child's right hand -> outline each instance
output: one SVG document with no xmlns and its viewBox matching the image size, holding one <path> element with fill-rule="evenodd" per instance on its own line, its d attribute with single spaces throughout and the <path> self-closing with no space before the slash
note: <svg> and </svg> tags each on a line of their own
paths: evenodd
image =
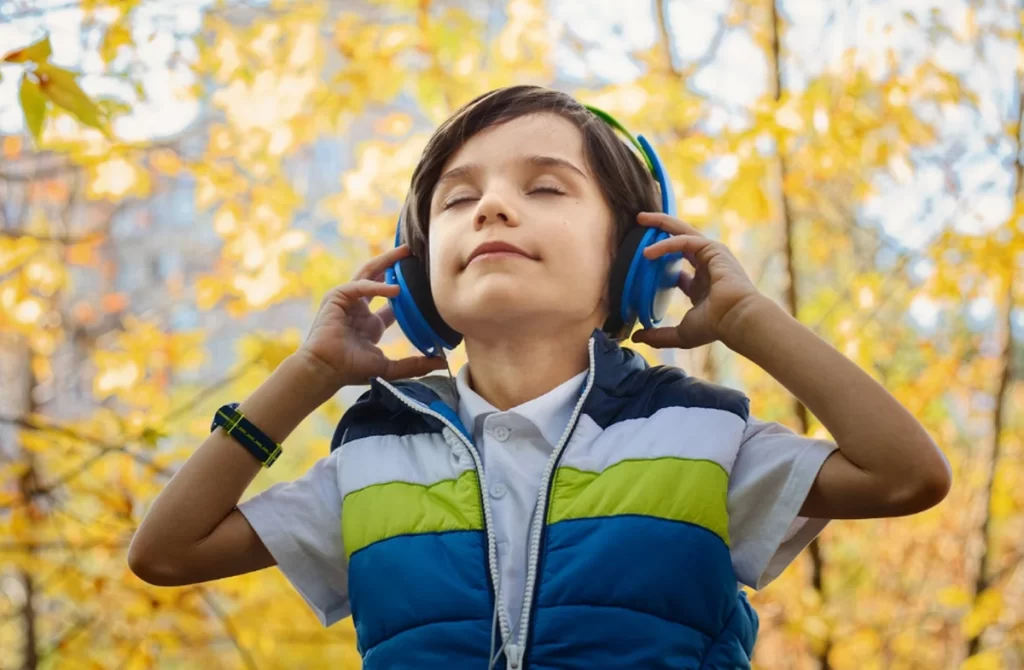
<svg viewBox="0 0 1024 670">
<path fill-rule="evenodd" d="M 446 361 L 441 357 L 412 356 L 396 360 L 390 359 L 376 346 L 385 331 L 395 320 L 389 304 L 374 312 L 370 311 L 369 304 L 373 297 L 394 298 L 400 291 L 398 286 L 385 284 L 383 280 L 386 269 L 409 254 L 408 245 L 402 245 L 372 259 L 358 271 L 351 282 L 334 288 L 326 294 L 307 336 L 298 353 L 308 358 L 314 365 L 333 378 L 338 387 L 367 384 L 370 378 L 377 376 L 389 380 L 421 376 L 446 367 Z"/>
</svg>

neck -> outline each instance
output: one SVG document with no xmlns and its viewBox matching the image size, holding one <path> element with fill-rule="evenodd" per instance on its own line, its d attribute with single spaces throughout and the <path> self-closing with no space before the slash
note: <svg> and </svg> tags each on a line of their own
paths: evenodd
<svg viewBox="0 0 1024 670">
<path fill-rule="evenodd" d="M 505 411 L 543 395 L 589 367 L 588 342 L 593 330 L 591 324 L 580 324 L 579 328 L 561 329 L 557 334 L 547 337 L 504 338 L 500 339 L 465 339 L 466 352 L 469 363 L 469 382 L 474 391 L 500 411 Z"/>
</svg>

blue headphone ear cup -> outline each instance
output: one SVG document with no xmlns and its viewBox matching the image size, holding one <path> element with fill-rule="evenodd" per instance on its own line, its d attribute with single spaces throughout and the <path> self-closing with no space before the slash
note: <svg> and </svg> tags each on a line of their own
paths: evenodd
<svg viewBox="0 0 1024 670">
<path fill-rule="evenodd" d="M 450 327 L 440 316 L 435 305 L 430 287 L 429 277 L 425 268 L 418 258 L 408 255 L 386 271 L 385 276 L 386 283 L 399 285 L 401 290 L 398 297 L 388 299 L 397 321 L 404 334 L 417 349 L 426 356 L 436 356 L 441 354 L 440 347 L 455 348 L 462 340 L 462 335 Z"/>
<path fill-rule="evenodd" d="M 628 294 L 626 290 L 627 278 L 636 256 L 639 252 L 643 261 L 641 243 L 648 229 L 638 226 L 631 226 L 627 234 L 616 253 L 609 275 L 609 313 L 601 330 L 617 341 L 628 337 L 636 322 L 636 312 L 623 308 L 623 298 Z"/>
<path fill-rule="evenodd" d="M 644 328 L 656 327 L 663 319 L 669 303 L 679 283 L 683 257 L 680 252 L 665 254 L 653 260 L 643 257 L 643 249 L 672 236 L 668 232 L 656 229 L 649 229 L 645 235 L 635 255 L 635 260 L 627 278 L 626 287 L 630 308 L 634 310 Z"/>
<path fill-rule="evenodd" d="M 612 278 L 618 283 L 612 287 L 612 306 L 618 306 L 618 314 L 621 338 L 627 337 L 638 319 L 645 329 L 657 326 L 664 317 L 668 304 L 678 284 L 682 265 L 682 253 L 667 254 L 652 260 L 645 257 L 642 252 L 648 247 L 671 236 L 667 233 L 655 228 L 637 227 L 631 230 L 620 249 L 620 255 L 614 264 Z"/>
</svg>

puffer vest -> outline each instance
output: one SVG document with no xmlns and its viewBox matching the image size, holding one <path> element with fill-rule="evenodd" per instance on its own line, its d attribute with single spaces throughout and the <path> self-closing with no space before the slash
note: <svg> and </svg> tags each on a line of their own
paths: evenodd
<svg viewBox="0 0 1024 670">
<path fill-rule="evenodd" d="M 498 664 L 512 670 L 588 668 L 686 669 L 749 668 L 759 618 L 738 586 L 729 553 L 727 488 L 749 410 L 748 398 L 737 391 L 692 378 L 676 367 L 649 366 L 643 358 L 596 331 L 589 342 L 590 368 L 570 423 L 547 465 L 531 527 L 526 591 L 521 621 L 509 622 L 503 606 L 496 608 L 497 561 L 488 500 L 481 492 L 482 465 L 470 434 L 458 419 L 455 383 L 439 375 L 392 384 L 377 378 L 340 421 L 330 448 L 341 449 L 342 536 L 349 563 L 349 596 L 365 670 L 407 668 L 488 669 L 490 655 L 502 648 Z"/>
</svg>

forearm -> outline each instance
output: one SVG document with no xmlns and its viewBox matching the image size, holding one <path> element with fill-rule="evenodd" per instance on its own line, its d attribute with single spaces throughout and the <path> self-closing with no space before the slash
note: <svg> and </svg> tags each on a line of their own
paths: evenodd
<svg viewBox="0 0 1024 670">
<path fill-rule="evenodd" d="M 131 552 L 138 556 L 154 557 L 177 553 L 183 556 L 208 538 L 235 507 L 245 490 L 262 467 L 257 460 L 219 427 L 209 435 L 199 448 L 173 477 L 156 499 L 134 537 Z M 329 381 L 306 358 L 294 356 L 285 360 L 265 382 L 239 406 L 239 410 L 274 441 L 280 443 L 311 413 L 334 393 Z"/>
<path fill-rule="evenodd" d="M 792 317 L 773 301 L 762 297 L 747 309 L 725 343 L 731 348 L 761 367 L 784 386 L 816 416 L 833 436 L 841 452 L 850 463 L 874 478 L 893 484 L 903 481 L 912 481 L 916 474 L 933 481 L 948 479 L 948 464 L 924 428 L 888 391 L 851 361 Z"/>
</svg>

